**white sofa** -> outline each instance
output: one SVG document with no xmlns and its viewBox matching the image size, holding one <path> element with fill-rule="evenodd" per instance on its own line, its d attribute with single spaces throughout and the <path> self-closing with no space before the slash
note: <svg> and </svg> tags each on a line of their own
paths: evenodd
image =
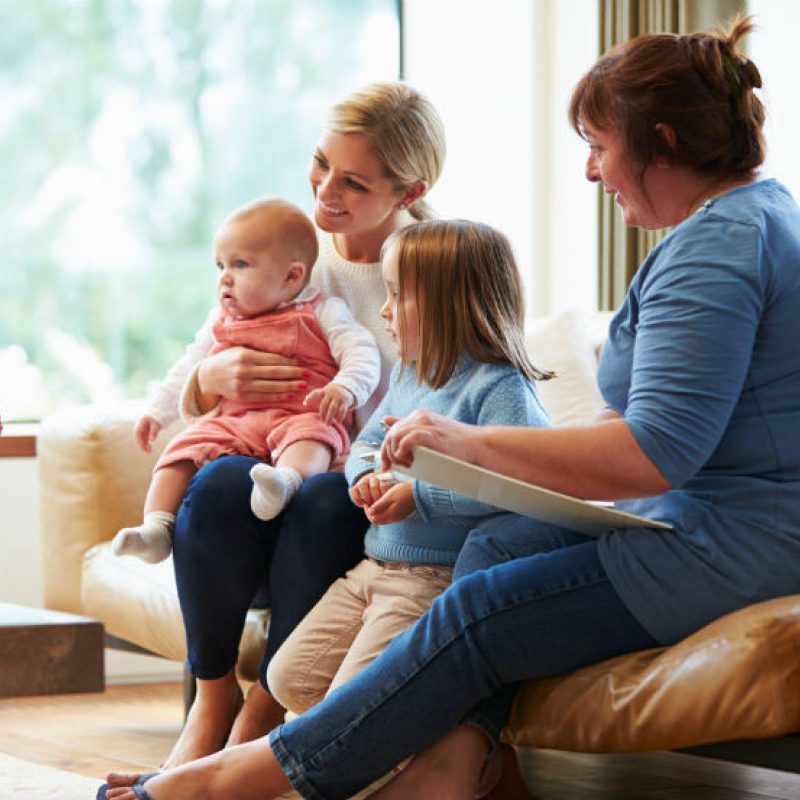
<svg viewBox="0 0 800 800">
<path fill-rule="evenodd" d="M 527 683 L 519 693 L 506 736 L 512 743 L 590 752 L 617 752 L 676 748 L 734 739 L 761 739 L 800 730 L 800 595 L 757 605 L 721 619 L 673 647 L 635 653 L 549 680 Z M 184 660 L 185 644 L 171 561 L 155 566 L 111 555 L 109 541 L 118 528 L 138 521 L 156 452 L 146 456 L 135 446 L 131 432 L 140 407 L 134 405 L 117 408 L 84 407 L 61 412 L 44 421 L 38 443 L 42 490 L 46 598 L 48 607 L 90 615 L 103 620 L 108 634 L 171 659 Z M 536 366 L 555 370 L 559 377 L 539 385 L 542 399 L 555 424 L 578 424 L 589 421 L 603 405 L 595 383 L 596 358 L 610 315 L 567 312 L 531 321 L 527 341 Z M 240 674 L 253 680 L 262 651 L 269 616 L 264 612 L 250 612 L 240 652 Z M 156 450 L 164 445 L 169 435 L 161 435 Z"/>
</svg>

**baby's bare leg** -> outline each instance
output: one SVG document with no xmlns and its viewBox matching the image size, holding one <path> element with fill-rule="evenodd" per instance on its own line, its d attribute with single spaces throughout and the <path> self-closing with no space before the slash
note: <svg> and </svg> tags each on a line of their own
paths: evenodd
<svg viewBox="0 0 800 800">
<path fill-rule="evenodd" d="M 175 514 L 181 505 L 189 483 L 198 470 L 195 462 L 184 460 L 165 466 L 155 472 L 146 497 L 144 508 L 145 514 L 155 511 L 163 511 Z"/>
<path fill-rule="evenodd" d="M 254 483 L 251 499 L 251 507 L 256 517 L 263 520 L 273 519 L 284 509 L 304 480 L 328 470 L 333 458 L 332 449 L 326 444 L 313 440 L 302 440 L 289 445 L 283 452 L 273 467 L 266 464 L 256 464 L 250 473 Z"/>
<path fill-rule="evenodd" d="M 156 563 L 167 558 L 171 551 L 175 515 L 181 503 L 190 480 L 197 471 L 196 465 L 190 461 L 180 461 L 159 469 L 154 475 L 148 491 L 144 509 L 144 520 L 141 526 L 121 529 L 114 538 L 112 545 L 113 552 L 117 555 L 134 555 L 151 563 Z"/>
</svg>

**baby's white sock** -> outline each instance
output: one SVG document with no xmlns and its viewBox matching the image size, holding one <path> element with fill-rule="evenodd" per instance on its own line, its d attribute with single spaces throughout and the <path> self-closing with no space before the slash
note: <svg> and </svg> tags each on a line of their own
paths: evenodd
<svg viewBox="0 0 800 800">
<path fill-rule="evenodd" d="M 250 474 L 254 484 L 251 496 L 251 508 L 255 516 L 262 520 L 271 520 L 282 511 L 302 484 L 302 478 L 298 471 L 290 467 L 274 467 L 262 463 L 256 465 L 251 469 Z"/>
<path fill-rule="evenodd" d="M 145 515 L 142 525 L 131 528 L 123 528 L 117 533 L 112 542 L 112 552 L 116 555 L 132 555 L 150 563 L 157 563 L 167 558 L 172 550 L 172 534 L 176 519 L 175 514 L 163 511 L 154 511 Z"/>
</svg>

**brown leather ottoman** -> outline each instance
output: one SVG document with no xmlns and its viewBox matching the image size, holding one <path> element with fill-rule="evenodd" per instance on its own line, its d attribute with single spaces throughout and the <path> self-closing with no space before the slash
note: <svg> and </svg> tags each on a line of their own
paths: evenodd
<svg viewBox="0 0 800 800">
<path fill-rule="evenodd" d="M 50 610 L 0 603 L 0 697 L 104 691 L 104 631 L 102 623 L 91 618 Z"/>
</svg>

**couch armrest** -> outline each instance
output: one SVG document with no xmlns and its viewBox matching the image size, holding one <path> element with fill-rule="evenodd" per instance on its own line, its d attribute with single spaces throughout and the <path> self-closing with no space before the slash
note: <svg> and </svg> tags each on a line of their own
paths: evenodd
<svg viewBox="0 0 800 800">
<path fill-rule="evenodd" d="M 137 448 L 132 435 L 133 426 L 141 411 L 141 404 L 126 404 L 112 407 L 85 406 L 58 412 L 43 421 L 37 443 L 40 481 L 44 563 L 45 603 L 48 607 L 81 613 L 81 571 L 85 553 L 93 546 L 112 537 L 120 527 L 137 523 L 141 519 L 143 503 L 155 460 L 173 431 L 161 435 L 152 453 L 146 454 Z"/>
<path fill-rule="evenodd" d="M 682 748 L 725 740 L 769 738 L 800 730 L 800 594 L 757 603 L 720 618 L 675 645 L 629 654 L 588 666 L 562 676 L 524 683 L 516 698 L 505 735 L 512 744 L 587 752 L 626 752 Z"/>
</svg>

